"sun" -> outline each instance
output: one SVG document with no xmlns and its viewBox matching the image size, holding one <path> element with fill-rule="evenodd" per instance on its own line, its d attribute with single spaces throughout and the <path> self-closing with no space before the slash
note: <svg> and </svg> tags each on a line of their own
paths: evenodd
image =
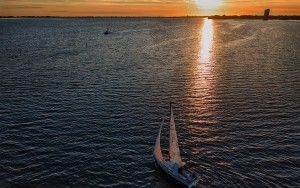
<svg viewBox="0 0 300 188">
<path fill-rule="evenodd" d="M 199 7 L 200 8 L 204 10 L 213 10 L 217 8 L 223 4 L 223 0 L 195 0 L 197 4 Z"/>
</svg>

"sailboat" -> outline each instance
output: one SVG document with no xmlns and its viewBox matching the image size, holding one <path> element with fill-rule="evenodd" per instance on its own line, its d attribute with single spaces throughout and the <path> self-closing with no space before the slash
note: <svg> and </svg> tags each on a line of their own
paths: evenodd
<svg viewBox="0 0 300 188">
<path fill-rule="evenodd" d="M 155 162 L 158 168 L 159 168 L 173 180 L 180 185 L 184 187 L 191 188 L 196 188 L 199 180 L 194 173 L 193 173 L 184 167 L 185 163 L 182 161 L 178 144 L 177 133 L 176 134 L 175 122 L 173 114 L 172 104 L 170 102 L 170 120 L 169 125 L 170 123 L 169 154 L 169 159 L 164 158 L 163 154 L 162 153 L 160 143 L 161 133 L 163 122 L 161 123 L 158 135 L 156 141 L 154 150 L 153 154 Z"/>
<path fill-rule="evenodd" d="M 109 28 L 107 28 L 105 32 L 102 34 L 106 35 L 111 34 L 111 32 Z"/>
</svg>

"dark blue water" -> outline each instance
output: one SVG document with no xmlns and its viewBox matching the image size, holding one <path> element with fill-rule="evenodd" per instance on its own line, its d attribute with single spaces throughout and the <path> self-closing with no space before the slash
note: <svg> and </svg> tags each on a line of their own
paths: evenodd
<svg viewBox="0 0 300 188">
<path fill-rule="evenodd" d="M 0 183 L 0 187 L 174 187 L 153 165 L 152 151 L 161 119 L 168 116 L 169 100 L 173 101 L 179 144 L 184 161 L 201 176 L 201 185 L 211 187 L 300 187 L 300 21 L 223 20 L 189 19 L 0 19 L 0 26 Z M 114 34 L 104 36 L 103 32 L 109 26 Z M 168 130 L 165 126 L 163 140 L 166 147 Z"/>
</svg>

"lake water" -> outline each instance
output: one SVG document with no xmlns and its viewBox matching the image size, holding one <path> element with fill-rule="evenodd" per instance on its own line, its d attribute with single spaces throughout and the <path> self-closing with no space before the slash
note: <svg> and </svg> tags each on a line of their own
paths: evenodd
<svg viewBox="0 0 300 188">
<path fill-rule="evenodd" d="M 300 187 L 300 21 L 224 20 L 212 20 L 197 18 L 168 19 L 128 19 L 0 19 L 0 74 L 0 187 L 175 187 L 155 168 L 152 153 L 161 120 L 169 115 L 169 101 L 173 102 L 174 112 L 180 149 L 183 159 L 201 178 L 200 185 L 210 187 Z M 167 156 L 168 127 L 164 125 L 163 136 L 163 149 Z M 108 26 L 112 29 L 112 35 L 102 35 Z"/>
</svg>

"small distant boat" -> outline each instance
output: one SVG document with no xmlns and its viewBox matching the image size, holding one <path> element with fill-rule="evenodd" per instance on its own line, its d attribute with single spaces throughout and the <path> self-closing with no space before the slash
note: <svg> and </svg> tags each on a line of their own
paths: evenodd
<svg viewBox="0 0 300 188">
<path fill-rule="evenodd" d="M 112 33 L 108 28 L 107 29 L 104 33 L 104 35 L 107 35 Z"/>
<path fill-rule="evenodd" d="M 191 188 L 196 188 L 199 180 L 196 175 L 187 169 L 182 161 L 178 144 L 177 136 L 174 119 L 172 106 L 170 102 L 170 128 L 169 149 L 169 154 L 170 158 L 169 159 L 165 159 L 162 153 L 160 143 L 161 132 L 163 123 L 160 126 L 159 132 L 157 137 L 153 154 L 155 162 L 156 162 L 157 166 L 173 180 L 180 185 L 184 187 Z"/>
</svg>

